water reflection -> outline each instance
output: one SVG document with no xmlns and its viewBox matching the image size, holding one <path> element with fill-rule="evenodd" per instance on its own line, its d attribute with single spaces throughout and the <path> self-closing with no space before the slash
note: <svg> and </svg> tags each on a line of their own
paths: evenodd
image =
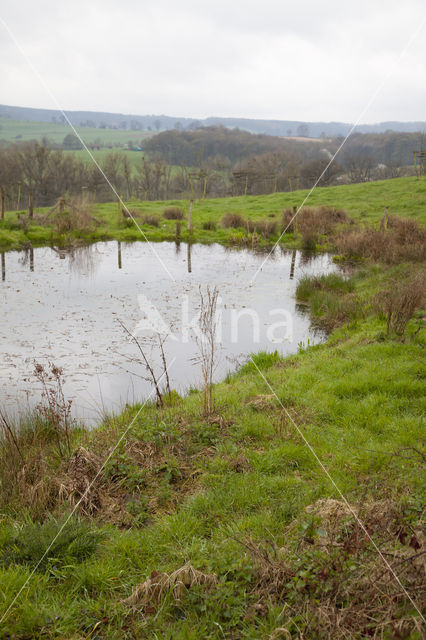
<svg viewBox="0 0 426 640">
<path fill-rule="evenodd" d="M 187 263 L 188 273 L 191 273 L 192 271 L 191 258 L 191 243 L 187 243 Z"/>
<path fill-rule="evenodd" d="M 2 277 L 2 281 L 5 281 L 6 279 L 6 267 L 5 254 L 3 251 L 1 254 L 1 265 Z"/>
<path fill-rule="evenodd" d="M 119 240 L 117 243 L 118 261 L 118 269 L 122 269 L 122 254 L 121 243 Z"/>
<path fill-rule="evenodd" d="M 291 281 L 294 277 L 295 268 L 296 254 L 296 249 L 294 249 L 292 253 L 291 263 L 290 272 L 290 279 Z"/>
<path fill-rule="evenodd" d="M 34 270 L 34 249 L 31 245 L 31 247 L 27 247 L 23 249 L 22 254 L 19 258 L 19 263 L 25 267 L 28 263 L 29 265 L 30 271 L 33 272 Z"/>
</svg>

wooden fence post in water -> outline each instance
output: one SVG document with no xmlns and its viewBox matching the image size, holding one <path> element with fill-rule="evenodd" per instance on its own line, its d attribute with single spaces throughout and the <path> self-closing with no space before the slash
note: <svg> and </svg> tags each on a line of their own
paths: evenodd
<svg viewBox="0 0 426 640">
<path fill-rule="evenodd" d="M 188 215 L 188 231 L 191 235 L 193 230 L 192 223 L 192 214 L 193 204 L 193 200 L 191 199 L 190 201 Z"/>
<path fill-rule="evenodd" d="M 33 219 L 33 193 L 31 190 L 29 193 L 29 218 L 32 219 Z"/>
<path fill-rule="evenodd" d="M 118 254 L 118 269 L 122 269 L 122 257 L 121 242 L 119 241 L 117 242 Z"/>
<path fill-rule="evenodd" d="M 4 221 L 5 213 L 5 191 L 3 186 L 1 187 L 0 188 L 0 204 L 1 216 L 1 220 Z"/>
<path fill-rule="evenodd" d="M 292 253 L 291 263 L 290 274 L 290 279 L 293 279 L 294 277 L 295 266 L 296 254 L 296 249 L 294 249 Z"/>
<path fill-rule="evenodd" d="M 29 250 L 30 258 L 30 271 L 33 272 L 34 272 L 34 250 L 32 246 L 31 246 Z"/>
<path fill-rule="evenodd" d="M 294 215 L 293 224 L 293 233 L 297 234 L 298 230 L 297 221 L 297 205 L 293 206 L 293 217 Z"/>
<path fill-rule="evenodd" d="M 188 273 L 191 273 L 192 271 L 191 258 L 191 244 L 192 243 L 188 242 L 187 247 L 187 261 Z"/>
<path fill-rule="evenodd" d="M 2 281 L 5 281 L 6 277 L 6 269 L 5 254 L 3 251 L 1 254 L 1 267 L 2 277 Z"/>
</svg>

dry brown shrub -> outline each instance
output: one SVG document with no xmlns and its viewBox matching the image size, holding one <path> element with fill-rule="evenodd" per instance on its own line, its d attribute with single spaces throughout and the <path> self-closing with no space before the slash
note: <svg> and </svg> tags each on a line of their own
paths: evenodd
<svg viewBox="0 0 426 640">
<path fill-rule="evenodd" d="M 385 499 L 380 501 L 367 501 L 359 506 L 353 506 L 348 503 L 334 499 L 320 499 L 314 503 L 306 507 L 305 511 L 318 517 L 329 541 L 347 534 L 349 529 L 361 529 L 361 536 L 366 535 L 358 521 L 363 524 L 369 534 L 378 533 L 385 535 L 393 535 L 400 529 L 402 521 L 402 513 L 394 501 Z M 359 520 L 354 517 L 354 513 Z"/>
<path fill-rule="evenodd" d="M 98 472 L 101 467 L 101 460 L 93 453 L 80 446 L 77 451 L 72 455 L 69 461 L 65 472 L 61 480 L 60 489 L 60 497 L 61 501 L 67 501 L 73 506 L 81 500 L 79 506 L 79 510 L 83 515 L 92 516 L 101 508 L 102 504 L 100 492 L 100 481 L 94 481 Z"/>
<path fill-rule="evenodd" d="M 165 219 L 172 220 L 182 220 L 184 217 L 184 212 L 181 208 L 177 207 L 167 207 L 163 212 L 163 216 Z"/>
<path fill-rule="evenodd" d="M 236 228 L 245 227 L 245 221 L 243 217 L 239 214 L 234 213 L 230 212 L 226 212 L 222 218 L 221 223 L 224 228 Z"/>
<path fill-rule="evenodd" d="M 293 233 L 295 226 L 298 231 L 305 235 L 312 234 L 328 234 L 339 224 L 347 223 L 351 220 L 345 211 L 333 207 L 321 206 L 316 208 L 310 207 L 304 207 L 300 210 L 295 219 L 290 225 L 290 222 L 294 215 L 293 211 L 289 209 L 284 210 L 282 216 L 282 220 L 283 232 L 288 226 L 287 233 Z"/>
<path fill-rule="evenodd" d="M 420 261 L 425 259 L 426 237 L 426 230 L 419 226 L 417 222 L 400 218 L 390 217 L 387 230 L 382 229 L 378 230 L 372 228 L 359 229 L 347 232 L 343 232 L 335 236 L 334 242 L 339 252 L 349 257 L 356 258 L 366 258 L 390 264 L 397 263 L 405 260 L 412 261 Z"/>
<path fill-rule="evenodd" d="M 159 227 L 159 220 L 157 216 L 153 215 L 145 215 L 143 218 L 143 223 L 146 224 L 157 227 Z"/>
<path fill-rule="evenodd" d="M 207 588 L 215 587 L 218 582 L 216 574 L 206 574 L 194 568 L 188 563 L 171 573 L 162 573 L 153 571 L 150 575 L 144 582 L 137 586 L 131 596 L 123 601 L 125 605 L 144 607 L 147 613 L 154 612 L 156 607 L 168 593 L 174 601 L 179 602 L 183 599 L 187 591 L 193 586 L 204 586 Z"/>
<path fill-rule="evenodd" d="M 392 289 L 387 289 L 376 296 L 375 303 L 379 311 L 385 314 L 387 325 L 387 334 L 394 333 L 401 336 L 404 335 L 408 323 L 413 316 L 416 309 L 422 308 L 424 304 L 426 288 L 426 276 L 422 273 L 418 273 L 408 280 L 396 283 Z"/>
</svg>

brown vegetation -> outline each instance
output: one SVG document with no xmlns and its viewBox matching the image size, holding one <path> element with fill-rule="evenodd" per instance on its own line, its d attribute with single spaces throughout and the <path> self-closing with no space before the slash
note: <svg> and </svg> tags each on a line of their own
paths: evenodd
<svg viewBox="0 0 426 640">
<path fill-rule="evenodd" d="M 387 325 L 387 334 L 394 333 L 401 336 L 405 333 L 406 327 L 409 321 L 413 317 L 415 310 L 421 308 L 424 304 L 426 288 L 426 276 L 422 273 L 418 273 L 408 280 L 399 282 L 390 289 L 383 291 L 375 297 L 376 305 L 379 311 L 385 314 Z"/>
<path fill-rule="evenodd" d="M 246 538 L 241 540 L 256 566 L 251 594 L 256 600 L 253 615 L 258 615 L 268 611 L 268 606 L 271 601 L 288 609 L 286 627 L 276 628 L 271 638 L 290 638 L 298 627 L 293 625 L 294 618 L 315 629 L 315 636 L 330 640 L 337 638 L 353 639 L 361 637 L 381 638 L 390 633 L 397 639 L 421 632 L 421 623 L 414 614 L 400 615 L 400 606 L 406 597 L 405 589 L 415 602 L 421 598 L 425 573 L 424 554 L 426 550 L 426 541 L 421 531 L 413 530 L 406 522 L 399 506 L 391 500 L 372 501 L 352 507 L 345 502 L 332 499 L 323 499 L 305 508 L 310 520 L 302 534 L 296 555 L 289 547 L 277 548 L 272 543 L 258 542 Z M 289 527 L 288 536 L 293 536 L 294 524 Z M 381 552 L 372 543 L 371 537 L 376 540 Z M 403 591 L 394 573 L 405 587 Z"/>
<path fill-rule="evenodd" d="M 282 216 L 282 221 L 283 231 L 287 230 L 289 233 L 293 232 L 294 224 L 298 232 L 305 234 L 313 233 L 322 234 L 327 234 L 334 230 L 336 225 L 350 222 L 350 218 L 344 210 L 333 208 L 335 207 L 320 206 L 322 207 L 303 207 L 296 217 L 294 221 L 290 224 L 295 212 L 289 209 L 284 210 Z"/>
<path fill-rule="evenodd" d="M 234 213 L 230 212 L 226 212 L 222 218 L 221 223 L 224 228 L 236 228 L 245 227 L 245 221 L 243 217 L 239 214 Z"/>
<path fill-rule="evenodd" d="M 351 258 L 367 258 L 372 260 L 389 264 L 394 264 L 404 261 L 421 261 L 425 259 L 426 239 L 426 230 L 415 221 L 401 218 L 389 217 L 387 230 L 383 229 L 379 230 L 372 228 L 359 229 L 338 233 L 334 239 L 334 244 L 340 253 Z"/>
<path fill-rule="evenodd" d="M 217 585 L 218 581 L 216 574 L 206 574 L 196 569 L 188 563 L 171 573 L 160 573 L 156 571 L 151 572 L 150 576 L 142 583 L 138 585 L 130 597 L 124 600 L 124 604 L 145 608 L 145 613 L 155 613 L 158 606 L 166 595 L 170 595 L 175 602 L 181 602 L 188 590 L 193 586 L 203 586 L 207 589 Z"/>
<path fill-rule="evenodd" d="M 184 212 L 181 208 L 177 207 L 168 207 L 164 210 L 163 215 L 164 219 L 172 220 L 182 220 L 184 217 Z"/>
</svg>

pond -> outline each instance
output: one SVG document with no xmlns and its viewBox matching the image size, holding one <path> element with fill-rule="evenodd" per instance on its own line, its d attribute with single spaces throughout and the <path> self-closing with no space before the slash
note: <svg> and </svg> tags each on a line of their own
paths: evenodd
<svg viewBox="0 0 426 640">
<path fill-rule="evenodd" d="M 220 380 L 243 363 L 250 353 L 265 350 L 288 354 L 296 352 L 300 344 L 314 344 L 324 339 L 324 334 L 311 328 L 308 314 L 295 302 L 295 289 L 302 274 L 322 274 L 337 270 L 329 254 L 307 256 L 297 251 L 284 251 L 278 246 L 251 283 L 266 254 L 225 248 L 217 244 L 207 245 L 162 242 L 151 246 L 144 242 L 124 243 L 109 241 L 67 251 L 48 247 L 1 254 L 0 307 L 0 406 L 8 415 L 26 412 L 39 402 L 41 388 L 34 375 L 35 362 L 46 366 L 50 361 L 64 370 L 66 397 L 73 400 L 73 415 L 90 423 L 98 421 L 104 413 L 118 412 L 126 404 L 146 398 L 153 388 L 140 361 L 138 348 L 125 329 L 135 336 L 158 372 L 161 363 L 156 331 L 167 337 L 164 344 L 171 386 L 181 393 L 202 383 L 197 343 L 196 318 L 200 303 L 200 290 L 205 293 L 207 285 L 218 287 L 215 380 Z"/>
</svg>

